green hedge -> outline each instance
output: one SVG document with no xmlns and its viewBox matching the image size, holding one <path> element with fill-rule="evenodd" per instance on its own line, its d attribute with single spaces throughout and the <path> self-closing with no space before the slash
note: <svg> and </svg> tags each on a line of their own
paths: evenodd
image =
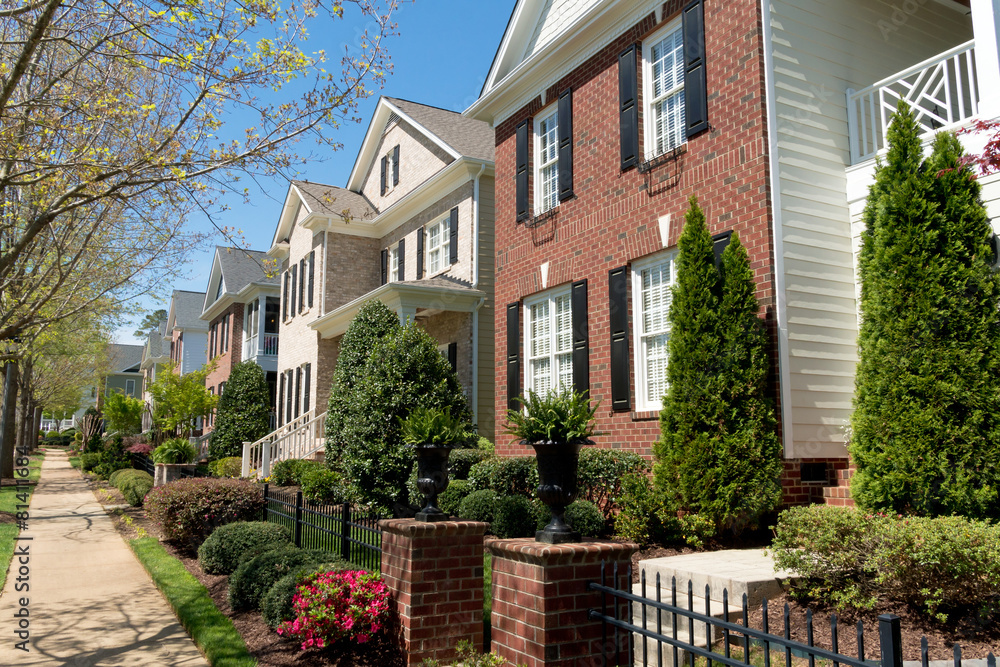
<svg viewBox="0 0 1000 667">
<path fill-rule="evenodd" d="M 278 580 L 301 566 L 314 565 L 337 560 L 336 556 L 324 550 L 304 550 L 290 545 L 266 551 L 246 561 L 242 562 L 229 578 L 228 601 L 234 611 L 253 609 L 259 609 L 264 596 Z"/>
<path fill-rule="evenodd" d="M 243 562 L 265 551 L 291 544 L 291 538 L 286 528 L 274 523 L 252 521 L 250 522 L 235 522 L 218 527 L 202 544 L 198 550 L 198 562 L 205 572 L 211 574 L 230 574 Z"/>
</svg>

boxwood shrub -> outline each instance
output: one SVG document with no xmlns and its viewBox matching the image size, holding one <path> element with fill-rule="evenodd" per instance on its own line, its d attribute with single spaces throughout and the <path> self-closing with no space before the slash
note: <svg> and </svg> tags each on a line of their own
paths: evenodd
<svg viewBox="0 0 1000 667">
<path fill-rule="evenodd" d="M 349 497 L 347 485 L 340 474 L 319 465 L 304 470 L 301 477 L 301 489 L 304 497 L 315 503 L 341 503 L 349 501 Z"/>
<path fill-rule="evenodd" d="M 270 483 L 279 486 L 301 486 L 302 476 L 306 471 L 324 467 L 322 463 L 316 461 L 305 459 L 286 459 L 276 463 L 271 467 L 270 478 Z"/>
<path fill-rule="evenodd" d="M 523 457 L 489 458 L 471 466 L 468 476 L 469 483 L 477 490 L 490 489 L 501 495 L 520 495 L 533 498 L 538 482 L 536 458 L 532 456 L 521 456 Z"/>
<path fill-rule="evenodd" d="M 352 564 L 341 559 L 335 559 L 316 566 L 312 565 L 305 565 L 295 569 L 277 580 L 264 595 L 260 604 L 262 618 L 270 627 L 277 628 L 282 622 L 294 620 L 293 600 L 297 586 L 308 576 L 322 572 L 341 571 L 355 568 Z"/>
<path fill-rule="evenodd" d="M 567 506 L 564 517 L 568 524 L 583 537 L 600 537 L 604 535 L 606 523 L 604 515 L 595 503 L 585 500 L 578 500 Z"/>
<path fill-rule="evenodd" d="M 602 511 L 605 519 L 610 519 L 620 510 L 617 501 L 622 492 L 622 480 L 628 475 L 648 475 L 649 465 L 640 455 L 633 452 L 592 447 L 584 447 L 580 453 L 577 479 L 579 492 L 578 499 L 590 501 Z"/>
<path fill-rule="evenodd" d="M 252 521 L 260 518 L 264 508 L 264 499 L 259 489 L 251 481 L 219 478 L 189 478 L 175 481 L 152 490 L 146 498 L 146 512 L 148 517 L 159 525 L 167 540 L 195 549 L 219 526 L 237 521 Z"/>
<path fill-rule="evenodd" d="M 458 516 L 465 520 L 492 523 L 494 519 L 494 511 L 498 497 L 495 491 L 488 488 L 470 492 L 461 502 L 459 508 Z"/>
<path fill-rule="evenodd" d="M 230 574 L 244 561 L 266 551 L 291 544 L 291 539 L 287 529 L 277 524 L 260 521 L 242 521 L 219 526 L 198 548 L 198 562 L 205 572 L 211 574 Z"/>
<path fill-rule="evenodd" d="M 209 470 L 213 476 L 217 477 L 236 478 L 240 478 L 242 471 L 242 457 L 233 456 L 219 459 L 211 462 L 208 465 Z"/>
<path fill-rule="evenodd" d="M 496 498 L 490 531 L 498 537 L 506 539 L 513 538 L 532 537 L 535 533 L 537 520 L 535 507 L 533 501 L 522 495 L 509 495 Z"/>
<path fill-rule="evenodd" d="M 117 471 L 113 476 L 115 479 L 117 488 L 121 491 L 126 501 L 133 507 L 137 507 L 142 505 L 146 496 L 153 487 L 154 483 L 154 478 L 145 471 L 131 469 Z"/>
<path fill-rule="evenodd" d="M 488 458 L 491 458 L 489 453 L 480 449 L 463 449 L 454 449 L 450 454 L 448 463 L 449 469 L 449 474 L 452 479 L 467 480 L 472 466 Z"/>
<path fill-rule="evenodd" d="M 461 479 L 451 480 L 445 491 L 438 496 L 438 507 L 444 512 L 450 515 L 458 515 L 460 505 L 463 499 L 469 495 L 472 491 L 471 485 L 467 480 Z"/>
<path fill-rule="evenodd" d="M 284 546 L 261 553 L 254 557 L 241 563 L 229 578 L 228 599 L 231 608 L 235 611 L 259 609 L 264 596 L 279 579 L 303 566 L 309 565 L 317 566 L 322 563 L 336 560 L 336 556 L 324 550 L 305 550 L 292 546 Z"/>
</svg>

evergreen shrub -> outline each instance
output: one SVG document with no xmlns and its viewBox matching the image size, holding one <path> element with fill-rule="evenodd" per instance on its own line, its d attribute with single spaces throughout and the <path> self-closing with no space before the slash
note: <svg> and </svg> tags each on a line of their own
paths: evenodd
<svg viewBox="0 0 1000 667">
<path fill-rule="evenodd" d="M 534 536 L 537 522 L 535 508 L 531 500 L 522 495 L 499 496 L 495 502 L 490 530 L 496 536 L 503 539 L 529 537 Z"/>
<path fill-rule="evenodd" d="M 569 525 L 583 537 L 602 537 L 605 533 L 606 524 L 604 515 L 595 503 L 585 500 L 577 500 L 566 507 L 564 518 Z"/>
<path fill-rule="evenodd" d="M 242 473 L 242 457 L 236 456 L 232 456 L 212 461 L 207 465 L 212 475 L 216 477 L 239 478 Z"/>
<path fill-rule="evenodd" d="M 147 516 L 159 526 L 167 540 L 195 549 L 219 526 L 236 521 L 254 521 L 262 515 L 265 504 L 261 491 L 251 481 L 219 478 L 191 478 L 178 480 L 151 490 L 147 496 L 145 506 Z"/>
<path fill-rule="evenodd" d="M 472 488 L 469 482 L 463 479 L 450 480 L 448 487 L 438 497 L 438 507 L 447 514 L 452 515 L 458 515 L 461 502 L 466 497 L 472 492 Z"/>
<path fill-rule="evenodd" d="M 468 477 L 471 486 L 476 490 L 489 489 L 493 490 L 500 495 L 521 495 L 529 498 L 534 496 L 538 483 L 537 463 L 534 456 L 522 456 L 520 457 L 497 457 L 489 458 L 471 466 Z"/>
<path fill-rule="evenodd" d="M 247 360 L 233 366 L 217 406 L 217 416 L 209 446 L 209 456 L 214 459 L 242 456 L 242 442 L 254 442 L 269 433 L 270 399 L 265 374 L 262 368 L 252 361 Z"/>
<path fill-rule="evenodd" d="M 263 552 L 291 544 L 291 538 L 288 530 L 278 524 L 260 521 L 241 521 L 223 525 L 215 529 L 198 549 L 198 563 L 207 574 L 230 574 L 243 562 Z"/>
<path fill-rule="evenodd" d="M 349 502 L 350 498 L 348 486 L 342 476 L 338 473 L 320 466 L 306 468 L 301 477 L 301 489 L 304 497 L 315 503 L 340 503 Z"/>
<path fill-rule="evenodd" d="M 291 546 L 283 546 L 263 552 L 241 563 L 229 578 L 228 601 L 233 611 L 254 610 L 259 609 L 263 597 L 279 579 L 303 566 L 317 566 L 322 563 L 337 560 L 336 556 L 324 550 L 306 550 Z"/>
<path fill-rule="evenodd" d="M 460 502 L 458 516 L 464 520 L 492 523 L 494 519 L 494 510 L 497 504 L 498 496 L 495 491 L 488 489 L 482 489 L 470 493 Z"/>
<path fill-rule="evenodd" d="M 355 568 L 352 564 L 341 559 L 337 559 L 318 565 L 305 565 L 297 568 L 276 581 L 265 594 L 260 605 L 262 619 L 274 630 L 284 622 L 295 619 L 293 601 L 297 588 L 308 576 L 322 572 L 336 572 Z"/>
<path fill-rule="evenodd" d="M 270 478 L 270 482 L 276 486 L 300 486 L 302 482 L 302 475 L 308 470 L 314 469 L 322 466 L 321 462 L 305 459 L 285 459 L 276 463 L 271 467 Z"/>
<path fill-rule="evenodd" d="M 577 480 L 580 500 L 587 500 L 602 510 L 605 518 L 610 520 L 618 511 L 617 499 L 622 493 L 621 484 L 625 476 L 632 474 L 646 474 L 650 467 L 644 458 L 633 452 L 593 447 L 580 450 Z"/>
<path fill-rule="evenodd" d="M 114 481 L 109 477 L 109 482 L 116 486 L 130 505 L 137 508 L 142 505 L 145 497 L 153 487 L 154 479 L 150 474 L 144 471 L 133 469 L 118 470 L 113 476 Z"/>
<path fill-rule="evenodd" d="M 450 454 L 448 463 L 450 478 L 458 480 L 467 480 L 472 466 L 490 457 L 489 453 L 480 449 L 454 449 Z"/>
</svg>

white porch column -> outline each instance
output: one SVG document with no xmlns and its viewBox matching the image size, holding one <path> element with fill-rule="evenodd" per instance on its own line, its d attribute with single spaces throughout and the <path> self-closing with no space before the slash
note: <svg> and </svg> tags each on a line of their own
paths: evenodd
<svg viewBox="0 0 1000 667">
<path fill-rule="evenodd" d="M 971 9 L 973 25 L 978 86 L 980 96 L 979 111 L 982 118 L 987 119 L 1000 117 L 1000 31 L 998 20 L 1000 16 L 1000 0 L 971 0 Z"/>
<path fill-rule="evenodd" d="M 398 311 L 398 314 L 401 325 L 405 326 L 410 322 L 415 322 L 416 318 L 416 308 L 412 306 L 401 305 Z"/>
</svg>

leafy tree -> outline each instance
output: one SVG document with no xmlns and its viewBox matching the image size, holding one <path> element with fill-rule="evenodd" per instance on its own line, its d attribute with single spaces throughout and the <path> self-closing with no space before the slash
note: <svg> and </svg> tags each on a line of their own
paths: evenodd
<svg viewBox="0 0 1000 667">
<path fill-rule="evenodd" d="M 413 465 L 413 454 L 403 445 L 399 423 L 417 406 L 450 410 L 452 415 L 468 424 L 471 420 L 471 414 L 464 394 L 454 371 L 438 350 L 435 340 L 414 322 L 375 341 L 362 374 L 358 377 L 351 393 L 348 417 L 341 433 L 342 443 L 340 458 L 335 464 L 349 482 L 353 494 L 361 500 L 383 511 L 393 510 L 394 506 L 406 503 L 408 496 L 406 482 Z"/>
<path fill-rule="evenodd" d="M 721 268 L 716 268 L 712 240 L 697 202 L 693 197 L 679 244 L 676 284 L 670 309 L 671 335 L 669 342 L 668 390 L 661 413 L 661 438 L 655 445 L 654 483 L 673 509 L 696 513 L 718 532 L 727 530 L 738 533 L 780 502 L 781 453 L 773 407 L 767 395 L 768 360 L 766 332 L 758 315 L 759 307 L 755 294 L 756 287 L 747 253 L 735 232 L 723 254 Z"/>
<path fill-rule="evenodd" d="M 372 300 L 365 303 L 358 311 L 341 340 L 339 353 L 334 372 L 334 380 L 330 394 L 325 428 L 326 438 L 325 459 L 329 465 L 335 465 L 340 458 L 344 442 L 343 438 L 352 415 L 352 393 L 364 370 L 376 342 L 389 335 L 396 333 L 401 327 L 398 316 L 379 300 Z"/>
<path fill-rule="evenodd" d="M 982 519 L 995 517 L 1000 509 L 1000 346 L 1000 276 L 989 267 L 991 229 L 973 173 L 964 163 L 960 143 L 950 133 L 936 136 L 931 157 L 924 161 L 919 129 L 909 108 L 901 104 L 887 132 L 889 149 L 884 163 L 878 165 L 864 213 L 865 231 L 858 263 L 861 280 L 859 351 L 850 452 L 858 470 L 852 479 L 852 496 L 865 509 L 929 515 L 959 514 Z"/>
<path fill-rule="evenodd" d="M 132 334 L 137 338 L 143 339 L 150 331 L 158 328 L 162 322 L 166 320 L 168 315 L 166 309 L 159 309 L 147 313 L 140 323 L 137 330 Z"/>
<path fill-rule="evenodd" d="M 114 392 L 105 398 L 103 407 L 107 430 L 117 432 L 123 436 L 135 434 L 141 432 L 141 425 L 142 415 L 145 408 L 144 402 L 140 399 L 128 396 L 120 392 Z"/>
<path fill-rule="evenodd" d="M 183 3 L 42 0 L 5 6 L 0 31 L 0 206 L 5 239 L 0 258 L 0 341 L 87 310 L 91 301 L 112 295 L 121 305 L 150 289 L 187 254 L 197 236 L 185 231 L 184 220 L 189 211 L 218 211 L 218 194 L 238 188 L 238 177 L 288 173 L 312 156 L 291 146 L 296 140 L 310 136 L 336 151 L 335 128 L 342 122 L 358 119 L 358 102 L 371 94 L 371 84 L 380 85 L 390 66 L 382 39 L 394 32 L 391 16 L 397 0 L 352 0 L 345 2 L 271 3 L 192 0 Z M 368 27 L 344 54 L 339 74 L 332 70 L 323 51 L 307 52 L 303 44 L 309 33 L 327 32 L 354 10 Z M 250 127 L 235 127 L 239 119 L 252 119 Z"/>
<path fill-rule="evenodd" d="M 216 420 L 209 446 L 210 458 L 214 460 L 232 456 L 242 456 L 242 442 L 254 442 L 269 432 L 270 399 L 265 375 L 261 367 L 251 361 L 244 361 L 233 366 L 230 376 L 219 399 Z"/>
<path fill-rule="evenodd" d="M 157 426 L 171 434 L 179 431 L 181 435 L 189 435 L 197 426 L 198 419 L 207 416 L 218 402 L 218 397 L 209 393 L 205 385 L 205 379 L 214 369 L 214 363 L 207 364 L 198 370 L 182 375 L 175 372 L 176 363 L 170 362 L 164 366 L 156 381 L 150 384 L 148 388 L 153 404 L 153 418 Z"/>
</svg>

